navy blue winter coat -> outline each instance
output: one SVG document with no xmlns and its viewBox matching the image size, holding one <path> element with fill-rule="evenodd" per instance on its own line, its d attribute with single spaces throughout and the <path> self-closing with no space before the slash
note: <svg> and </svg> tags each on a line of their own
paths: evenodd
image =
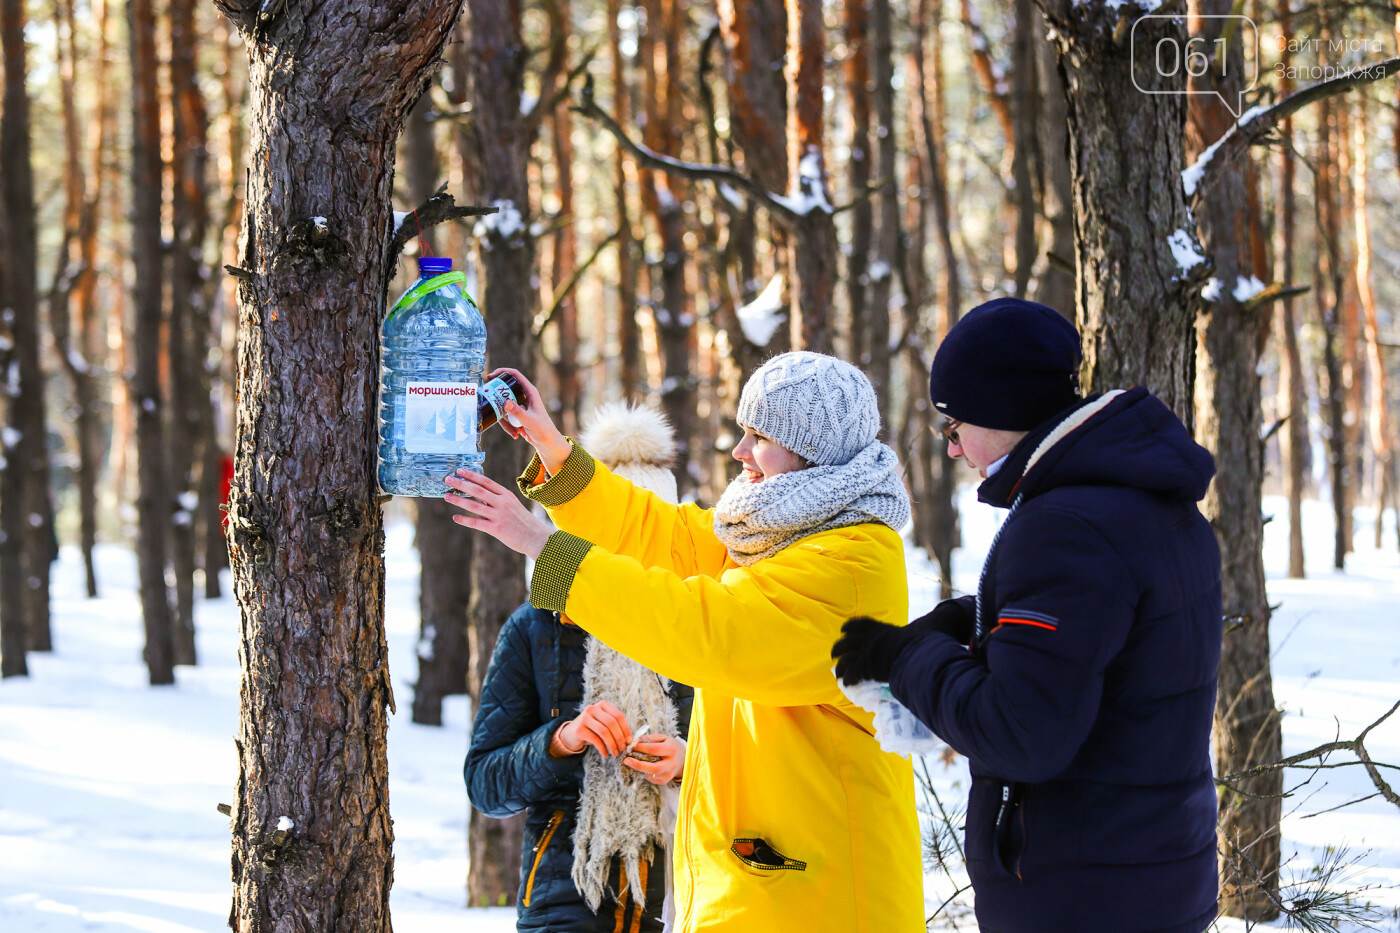
<svg viewBox="0 0 1400 933">
<path fill-rule="evenodd" d="M 556 612 L 534 608 L 526 603 L 513 612 L 500 633 L 483 685 L 464 771 L 469 797 L 475 808 L 491 817 L 506 817 L 527 811 L 517 903 L 517 930 L 537 933 L 611 933 L 618 924 L 615 882 L 595 915 L 572 883 L 572 841 L 583 777 L 582 756 L 551 758 L 547 749 L 556 730 L 579 713 L 583 691 L 582 672 L 587 650 L 587 633 L 575 626 L 560 623 Z M 633 926 L 636 902 L 628 897 L 622 907 L 623 929 L 661 930 L 659 918 L 666 888 L 659 857 L 647 872 L 646 910 L 637 926 Z M 682 738 L 688 728 L 693 696 L 691 687 L 672 683 L 670 690 L 677 707 Z"/>
<path fill-rule="evenodd" d="M 1222 631 L 1219 553 L 1213 532 L 1196 507 L 1214 472 L 1213 460 L 1160 401 L 1141 388 L 1087 400 L 1026 437 L 978 492 L 983 502 L 1010 510 L 985 562 L 971 651 L 938 632 L 902 651 L 891 672 L 891 692 L 969 761 L 973 778 L 966 820 L 966 855 L 983 933 L 1201 933 L 1217 914 L 1216 797 L 1209 745 Z"/>
</svg>

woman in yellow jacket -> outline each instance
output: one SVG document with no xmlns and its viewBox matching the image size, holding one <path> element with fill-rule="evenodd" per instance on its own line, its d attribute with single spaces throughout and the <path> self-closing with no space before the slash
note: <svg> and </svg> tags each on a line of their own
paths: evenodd
<svg viewBox="0 0 1400 933">
<path fill-rule="evenodd" d="M 879 413 L 869 380 L 850 364 L 822 354 L 793 351 L 768 360 L 746 383 L 736 417 L 745 434 L 733 452 L 744 468 L 713 510 L 671 504 L 613 474 L 557 431 L 537 390 L 517 371 L 528 405 L 506 405 L 518 426 L 506 429 L 532 443 L 537 455 L 518 482 L 523 494 L 547 507 L 558 531 L 530 513 L 511 491 L 469 470 L 448 478 L 458 523 L 489 533 L 535 560 L 529 598 L 536 607 L 559 611 L 612 648 L 673 679 L 696 687 L 675 843 L 676 926 L 679 930 L 854 931 L 913 933 L 924 929 L 920 841 L 910 763 L 878 748 L 869 714 L 847 701 L 831 673 L 831 647 L 846 619 L 863 615 L 901 624 L 907 621 L 907 581 L 899 529 L 910 515 L 894 452 L 877 441 Z M 632 741 L 629 725 L 612 723 L 611 747 L 623 749 Z"/>
</svg>

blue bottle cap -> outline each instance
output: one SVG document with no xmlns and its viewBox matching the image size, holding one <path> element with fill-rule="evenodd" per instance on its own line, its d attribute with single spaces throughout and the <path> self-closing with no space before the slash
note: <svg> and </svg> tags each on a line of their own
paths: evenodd
<svg viewBox="0 0 1400 933">
<path fill-rule="evenodd" d="M 420 274 L 430 274 L 435 275 L 452 271 L 452 259 L 448 257 L 420 257 L 417 261 Z"/>
</svg>

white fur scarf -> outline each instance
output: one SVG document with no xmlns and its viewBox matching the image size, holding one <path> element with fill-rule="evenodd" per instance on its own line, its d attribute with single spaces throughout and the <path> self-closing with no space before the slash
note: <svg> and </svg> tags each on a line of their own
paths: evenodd
<svg viewBox="0 0 1400 933">
<path fill-rule="evenodd" d="M 646 893 L 638 867 L 669 845 L 675 821 L 664 818 L 661 789 L 645 780 L 640 773 L 622 766 L 620 757 L 606 759 L 590 747 L 585 751 L 583 784 L 574 838 L 573 882 L 593 911 L 598 909 L 607 890 L 612 857 L 620 858 L 632 896 L 640 908 L 645 906 Z M 677 498 L 675 479 L 668 467 L 676 454 L 673 434 L 663 415 L 652 409 L 617 403 L 601 406 L 580 438 L 583 447 L 617 474 L 673 503 Z M 590 637 L 584 668 L 583 707 L 606 699 L 626 716 L 635 737 L 654 733 L 677 736 L 678 714 L 662 677 Z"/>
<path fill-rule="evenodd" d="M 624 866 L 631 895 L 639 906 L 645 906 L 645 886 L 640 882 L 639 863 L 651 859 L 661 850 L 673 828 L 662 821 L 661 790 L 635 771 L 622 765 L 620 757 L 604 758 L 591 746 L 585 753 L 583 790 L 574 838 L 573 882 L 593 910 L 597 910 L 607 887 L 611 858 L 616 855 Z M 678 715 L 661 677 L 594 639 L 590 639 L 584 671 L 583 706 L 605 699 L 620 709 L 626 716 L 635 737 L 652 733 L 677 735 Z"/>
<path fill-rule="evenodd" d="M 715 508 L 714 531 L 737 565 L 746 566 L 773 555 L 798 540 L 822 531 L 876 521 L 900 531 L 912 512 L 909 497 L 900 477 L 897 454 L 889 447 L 876 440 L 846 464 L 837 466 L 817 466 L 778 475 L 754 484 L 740 476 L 729 485 Z"/>
</svg>

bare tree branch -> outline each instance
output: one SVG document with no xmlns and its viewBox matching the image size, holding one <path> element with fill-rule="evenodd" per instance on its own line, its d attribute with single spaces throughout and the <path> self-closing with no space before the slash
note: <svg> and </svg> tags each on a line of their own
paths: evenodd
<svg viewBox="0 0 1400 933">
<path fill-rule="evenodd" d="M 497 213 L 500 208 L 483 206 L 457 206 L 454 197 L 440 189 L 438 193 L 426 200 L 413 211 L 409 212 L 410 216 L 416 215 L 416 223 L 410 224 L 407 217 L 392 234 L 391 247 L 391 263 L 396 262 L 407 242 L 419 234 L 421 229 L 452 220 L 473 216 L 479 216 Z M 230 273 L 237 275 L 232 268 L 226 266 Z"/>
<path fill-rule="evenodd" d="M 1400 796 L 1382 776 L 1379 769 L 1384 768 L 1400 770 L 1400 766 L 1374 762 L 1363 744 L 1366 736 L 1400 709 L 1399 700 L 1388 711 L 1364 729 L 1354 739 L 1329 742 L 1306 751 L 1286 757 L 1278 761 L 1254 767 L 1217 779 L 1217 783 L 1237 791 L 1234 782 L 1289 767 L 1302 767 L 1314 770 L 1360 765 L 1364 767 L 1380 795 L 1395 806 L 1400 807 Z M 1349 751 L 1356 755 L 1357 761 L 1351 762 L 1327 763 L 1325 759 L 1336 751 Z M 1316 758 L 1316 764 L 1304 764 Z"/>
<path fill-rule="evenodd" d="M 630 153 L 644 166 L 679 177 L 730 185 L 743 191 L 788 225 L 801 220 L 801 215 L 747 176 L 723 166 L 685 161 L 661 154 L 629 138 L 621 126 L 594 101 L 591 77 L 585 83 L 577 103 L 571 109 L 600 123 Z"/>
<path fill-rule="evenodd" d="M 1387 78 L 1400 71 L 1400 56 L 1358 68 L 1334 78 L 1312 85 L 1292 94 L 1270 107 L 1250 110 L 1218 140 L 1207 149 L 1183 175 L 1188 197 L 1198 197 L 1209 187 L 1221 165 L 1237 157 L 1251 146 L 1270 141 L 1272 133 L 1279 123 L 1309 104 L 1343 93 L 1353 88 Z M 1195 181 L 1186 181 L 1194 175 Z"/>
</svg>

